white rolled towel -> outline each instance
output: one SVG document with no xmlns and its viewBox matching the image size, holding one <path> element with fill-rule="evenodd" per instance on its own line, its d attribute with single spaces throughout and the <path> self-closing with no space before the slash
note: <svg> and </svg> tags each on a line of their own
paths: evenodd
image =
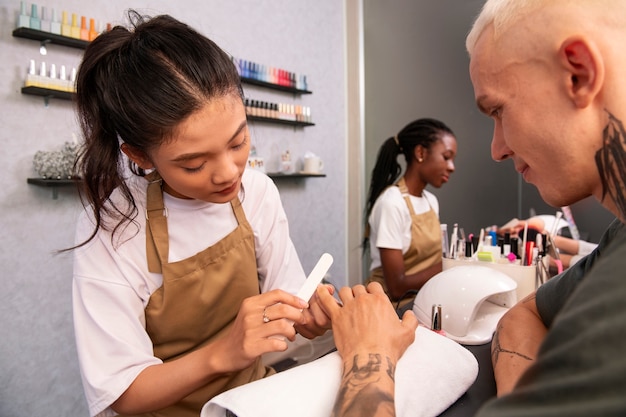
<svg viewBox="0 0 626 417">
<path fill-rule="evenodd" d="M 201 412 L 201 417 L 224 417 L 227 409 L 239 417 L 323 417 L 330 416 L 341 381 L 342 364 L 341 359 L 336 351 L 319 359 L 271 376 L 227 391 L 215 397 L 205 404 Z M 457 400 L 474 382 L 478 374 L 478 363 L 472 353 L 456 342 L 420 326 L 416 331 L 415 341 L 407 350 L 398 363 L 396 369 L 396 388 L 395 395 L 397 416 L 415 416 L 431 417 L 438 416 Z"/>
</svg>

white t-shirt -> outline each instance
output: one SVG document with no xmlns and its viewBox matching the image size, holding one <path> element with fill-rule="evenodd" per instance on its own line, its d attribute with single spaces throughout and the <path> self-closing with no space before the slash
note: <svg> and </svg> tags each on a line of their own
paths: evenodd
<svg viewBox="0 0 626 417">
<path fill-rule="evenodd" d="M 136 201 L 139 215 L 124 229 L 112 244 L 110 233 L 100 230 L 94 239 L 74 252 L 73 308 L 76 342 L 84 389 L 91 415 L 107 416 L 117 415 L 109 406 L 123 393 L 142 370 L 163 361 L 153 356 L 153 345 L 145 329 L 144 311 L 152 293 L 162 285 L 162 275 L 148 272 L 146 256 L 145 215 L 146 179 L 134 176 L 128 182 Z M 245 215 L 253 230 L 261 292 L 277 288 L 296 294 L 306 277 L 289 235 L 288 224 L 276 186 L 266 175 L 254 170 L 246 170 L 242 178 L 243 190 L 240 197 Z M 238 225 L 230 204 L 217 204 L 194 200 L 179 199 L 164 193 L 164 203 L 168 211 L 169 261 L 174 262 L 190 257 L 221 240 Z M 76 243 L 83 242 L 93 231 L 92 215 L 84 211 L 79 218 L 76 235 Z M 111 199 L 120 200 L 120 194 L 115 191 Z"/>
<path fill-rule="evenodd" d="M 379 196 L 374 205 L 368 220 L 370 227 L 370 255 L 371 259 L 370 272 L 381 266 L 379 248 L 396 249 L 401 249 L 403 254 L 406 253 L 411 243 L 411 216 L 403 196 L 397 186 L 390 186 Z M 409 195 L 415 214 L 421 214 L 433 209 L 439 216 L 439 206 L 438 201 L 434 194 L 424 190 L 422 198 Z"/>
</svg>

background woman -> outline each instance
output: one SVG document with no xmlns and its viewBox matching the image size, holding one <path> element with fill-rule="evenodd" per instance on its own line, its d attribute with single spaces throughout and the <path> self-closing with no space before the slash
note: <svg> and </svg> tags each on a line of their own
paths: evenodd
<svg viewBox="0 0 626 417">
<path fill-rule="evenodd" d="M 438 188 L 448 181 L 455 169 L 454 161 L 457 151 L 456 139 L 451 129 L 439 120 L 424 118 L 409 123 L 395 136 L 387 139 L 380 148 L 372 175 L 366 209 L 369 231 L 369 245 L 371 261 L 369 282 L 374 281 L 381 283 L 388 296 L 401 307 L 413 299 L 417 291 L 434 275 L 442 270 L 442 249 L 438 199 L 430 192 L 424 189 L 429 185 Z M 407 165 L 404 174 L 398 179 L 402 169 L 397 160 L 399 154 L 403 154 Z"/>
</svg>

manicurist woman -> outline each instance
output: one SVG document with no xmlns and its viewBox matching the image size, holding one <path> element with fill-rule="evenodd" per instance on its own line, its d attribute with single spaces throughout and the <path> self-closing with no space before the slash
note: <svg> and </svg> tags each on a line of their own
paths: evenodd
<svg viewBox="0 0 626 417">
<path fill-rule="evenodd" d="M 96 38 L 86 49 L 77 79 L 77 106 L 85 143 L 78 163 L 84 186 L 82 196 L 86 209 L 78 221 L 74 262 L 73 303 L 76 341 L 83 382 L 91 416 L 125 415 L 198 416 L 202 405 L 215 395 L 233 387 L 264 377 L 274 371 L 264 366 L 259 357 L 266 352 L 285 350 L 297 331 L 309 338 L 322 334 L 330 325 L 316 303 L 293 296 L 306 278 L 288 232 L 288 224 L 276 187 L 266 175 L 246 169 L 250 140 L 239 76 L 229 56 L 210 40 L 168 15 L 147 19 L 130 12 L 131 30 L 118 26 Z"/>
<path fill-rule="evenodd" d="M 369 245 L 371 261 L 369 282 L 373 281 L 380 282 L 389 297 L 399 308 L 412 301 L 416 292 L 433 276 L 442 270 L 442 248 L 438 201 L 435 195 L 425 189 L 429 185 L 439 189 L 455 170 L 454 161 L 457 151 L 456 138 L 450 128 L 439 120 L 424 118 L 412 122 L 406 126 L 395 136 L 387 139 L 380 148 L 372 175 L 366 209 L 369 233 L 365 243 Z M 401 154 L 405 157 L 406 167 L 404 174 L 400 177 L 402 169 L 396 158 Z"/>
</svg>

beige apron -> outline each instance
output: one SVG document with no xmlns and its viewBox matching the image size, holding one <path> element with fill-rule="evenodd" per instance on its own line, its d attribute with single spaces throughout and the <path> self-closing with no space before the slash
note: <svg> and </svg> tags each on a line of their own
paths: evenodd
<svg viewBox="0 0 626 417">
<path fill-rule="evenodd" d="M 163 285 L 153 293 L 145 310 L 146 329 L 153 343 L 155 356 L 166 362 L 177 358 L 201 347 L 223 335 L 235 319 L 243 299 L 260 294 L 256 262 L 253 232 L 246 218 L 238 197 L 230 202 L 238 224 L 237 228 L 216 244 L 189 258 L 173 263 L 168 262 L 169 245 L 166 208 L 164 208 L 160 177 L 155 173 L 148 176 L 146 235 L 146 246 L 149 271 L 163 274 Z M 214 396 L 229 389 L 264 377 L 273 372 L 272 368 L 266 368 L 259 358 L 253 365 L 243 370 L 219 377 L 172 406 L 146 415 L 164 417 L 198 417 L 202 406 Z"/>
<path fill-rule="evenodd" d="M 405 274 L 410 275 L 425 269 L 441 261 L 442 255 L 442 246 L 440 222 L 437 215 L 433 209 L 421 214 L 416 214 L 410 199 L 404 178 L 401 178 L 396 185 L 403 196 L 411 216 L 411 242 L 407 252 L 403 255 Z M 385 281 L 382 267 L 377 267 L 371 273 L 368 282 L 376 281 L 382 285 L 386 293 L 389 295 L 388 288 Z M 416 295 L 412 294 L 403 298 L 398 301 L 398 307 L 402 307 L 413 300 Z"/>
</svg>

